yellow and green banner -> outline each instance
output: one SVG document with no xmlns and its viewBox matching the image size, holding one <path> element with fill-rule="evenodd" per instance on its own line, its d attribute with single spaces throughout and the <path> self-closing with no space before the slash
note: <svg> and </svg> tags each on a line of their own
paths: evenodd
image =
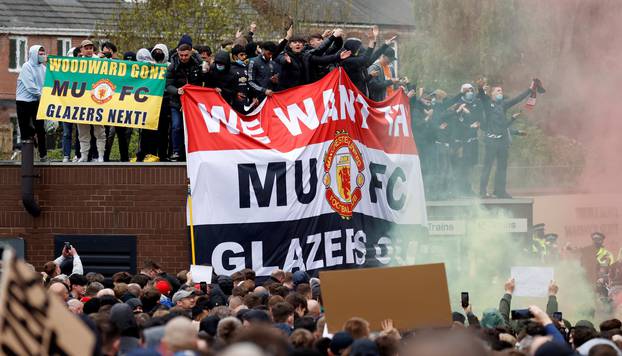
<svg viewBox="0 0 622 356">
<path fill-rule="evenodd" d="M 50 120 L 84 124 L 118 126 L 156 130 L 165 86 L 166 65 L 118 60 L 91 58 L 79 58 L 50 56 L 46 68 L 46 75 L 37 117 L 41 120 Z"/>
</svg>

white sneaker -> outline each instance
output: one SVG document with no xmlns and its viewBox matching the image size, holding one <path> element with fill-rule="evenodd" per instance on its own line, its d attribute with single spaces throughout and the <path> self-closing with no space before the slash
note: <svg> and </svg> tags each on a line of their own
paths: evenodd
<svg viewBox="0 0 622 356">
<path fill-rule="evenodd" d="M 76 156 L 74 156 L 72 160 L 73 163 L 74 161 L 74 163 L 79 161 L 79 158 Z"/>
<path fill-rule="evenodd" d="M 88 162 L 88 157 L 82 156 L 81 158 L 76 161 L 79 163 L 84 162 Z"/>
<path fill-rule="evenodd" d="M 103 157 L 99 157 L 97 160 L 98 163 L 103 163 L 104 162 L 104 158 Z"/>
<path fill-rule="evenodd" d="M 62 162 L 64 163 L 68 163 L 69 161 L 69 156 L 64 156 Z"/>
</svg>

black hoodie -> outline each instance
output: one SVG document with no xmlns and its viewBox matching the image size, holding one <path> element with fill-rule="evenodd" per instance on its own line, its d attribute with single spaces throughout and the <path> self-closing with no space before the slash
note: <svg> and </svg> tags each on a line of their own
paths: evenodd
<svg viewBox="0 0 622 356">
<path fill-rule="evenodd" d="M 235 94 L 237 89 L 237 79 L 231 71 L 231 61 L 229 52 L 223 51 L 218 51 L 215 56 L 214 61 L 209 70 L 207 85 L 209 87 L 221 89 L 221 94 L 228 103 L 232 103 Z M 217 69 L 217 65 L 224 65 L 224 69 L 220 70 Z"/>
<path fill-rule="evenodd" d="M 386 49 L 387 45 L 384 45 L 374 53 L 374 47 L 366 48 L 362 54 L 358 53 L 362 46 L 361 40 L 352 38 L 346 40 L 344 44 L 344 49 L 352 52 L 351 56 L 342 62 L 342 66 L 350 79 L 357 88 L 366 96 L 368 96 L 367 79 L 367 69 Z"/>
<path fill-rule="evenodd" d="M 294 53 L 288 46 L 283 53 L 277 57 L 276 61 L 281 67 L 281 73 L 279 77 L 279 90 L 283 90 L 298 86 L 306 83 L 306 65 L 305 65 L 302 52 L 298 53 Z M 289 55 L 290 62 L 287 61 L 285 55 Z"/>
</svg>

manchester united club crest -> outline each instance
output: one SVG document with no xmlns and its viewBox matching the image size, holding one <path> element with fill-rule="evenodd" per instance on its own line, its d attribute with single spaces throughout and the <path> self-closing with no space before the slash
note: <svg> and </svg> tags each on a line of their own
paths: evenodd
<svg viewBox="0 0 622 356">
<path fill-rule="evenodd" d="M 110 80 L 106 79 L 102 79 L 93 84 L 91 92 L 91 97 L 93 101 L 99 104 L 103 104 L 111 100 L 115 92 L 115 86 Z"/>
<path fill-rule="evenodd" d="M 350 219 L 354 209 L 361 199 L 362 195 L 362 188 L 365 178 L 362 172 L 365 168 L 363 159 L 360 151 L 352 139 L 346 131 L 337 131 L 336 136 L 330 145 L 324 157 L 324 176 L 323 180 L 326 190 L 325 196 L 328 203 L 334 211 L 338 213 L 343 219 Z"/>
</svg>

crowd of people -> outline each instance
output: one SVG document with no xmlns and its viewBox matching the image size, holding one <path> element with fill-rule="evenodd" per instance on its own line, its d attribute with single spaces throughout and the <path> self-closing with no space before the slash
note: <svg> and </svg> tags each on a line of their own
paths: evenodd
<svg viewBox="0 0 622 356">
<path fill-rule="evenodd" d="M 510 127 L 517 116 L 507 119 L 506 112 L 512 107 L 529 97 L 528 104 L 535 104 L 536 93 L 545 92 L 539 80 L 534 79 L 529 87 L 515 98 L 507 99 L 500 85 L 489 85 L 484 79 L 462 85 L 457 95 L 451 96 L 441 89 L 430 91 L 416 90 L 406 77 L 399 77 L 395 70 L 396 53 L 392 45 L 397 36 L 392 36 L 379 42 L 380 32 L 376 25 L 370 30 L 366 41 L 348 36 L 339 28 L 305 36 L 295 35 L 291 27 L 280 41 L 254 42 L 256 26 L 253 22 L 245 36 L 239 31 L 233 40 L 223 42 L 214 53 L 208 45 L 195 45 L 189 35 L 183 35 L 173 50 L 163 43 L 120 55 L 115 44 L 105 42 L 98 46 L 88 39 L 65 55 L 73 57 L 97 57 L 112 60 L 120 59 L 163 64 L 168 66 L 164 96 L 157 130 L 141 130 L 138 149 L 133 160 L 140 162 L 185 161 L 185 155 L 180 97 L 186 84 L 215 88 L 237 112 L 248 115 L 263 99 L 278 91 L 317 81 L 336 67 L 342 67 L 359 90 L 372 100 L 381 101 L 403 86 L 410 100 L 414 135 L 419 149 L 425 186 L 428 199 L 444 199 L 468 196 L 490 197 L 487 189 L 492 166 L 496 162 L 493 196 L 499 198 L 511 198 L 506 189 L 508 151 L 512 136 L 525 134 Z M 109 161 L 113 142 L 117 137 L 121 161 L 130 161 L 129 142 L 133 129 L 121 127 L 79 124 L 62 122 L 62 146 L 63 162 Z M 47 160 L 44 124 L 35 118 L 45 74 L 46 50 L 40 45 L 30 47 L 29 57 L 18 78 L 16 101 L 22 139 L 33 139 L 36 134 L 41 161 Z M 480 140 L 484 143 L 485 150 L 479 192 L 472 190 L 473 168 L 478 164 Z M 76 155 L 71 159 L 72 146 Z"/>
<path fill-rule="evenodd" d="M 380 330 L 371 330 L 367 321 L 355 315 L 342 325 L 331 325 L 331 335 L 326 327 L 321 281 L 303 271 L 289 272 L 275 270 L 269 278 L 259 279 L 250 268 L 229 275 L 213 275 L 210 283 L 193 283 L 191 274 L 186 270 L 173 275 L 166 273 L 155 261 L 145 261 L 136 275 L 121 271 L 107 278 L 98 273 L 86 273 L 75 247 L 69 246 L 64 248 L 60 257 L 45 264 L 42 274 L 42 282 L 52 298 L 60 297 L 71 312 L 77 315 L 98 337 L 98 349 L 93 354 L 106 355 L 202 355 L 257 356 L 314 355 L 320 356 L 475 355 L 560 355 L 619 356 L 622 345 L 622 324 L 620 317 L 604 321 L 597 327 L 589 320 L 579 320 L 572 323 L 560 313 L 557 296 L 560 288 L 553 280 L 549 286 L 547 303 L 544 308 L 533 305 L 522 313 L 513 310 L 512 301 L 516 281 L 510 279 L 504 284 L 504 292 L 497 307 L 484 309 L 479 318 L 470 302 L 452 314 L 453 324 L 443 328 L 422 328 L 411 330 L 388 319 L 383 322 Z"/>
</svg>

